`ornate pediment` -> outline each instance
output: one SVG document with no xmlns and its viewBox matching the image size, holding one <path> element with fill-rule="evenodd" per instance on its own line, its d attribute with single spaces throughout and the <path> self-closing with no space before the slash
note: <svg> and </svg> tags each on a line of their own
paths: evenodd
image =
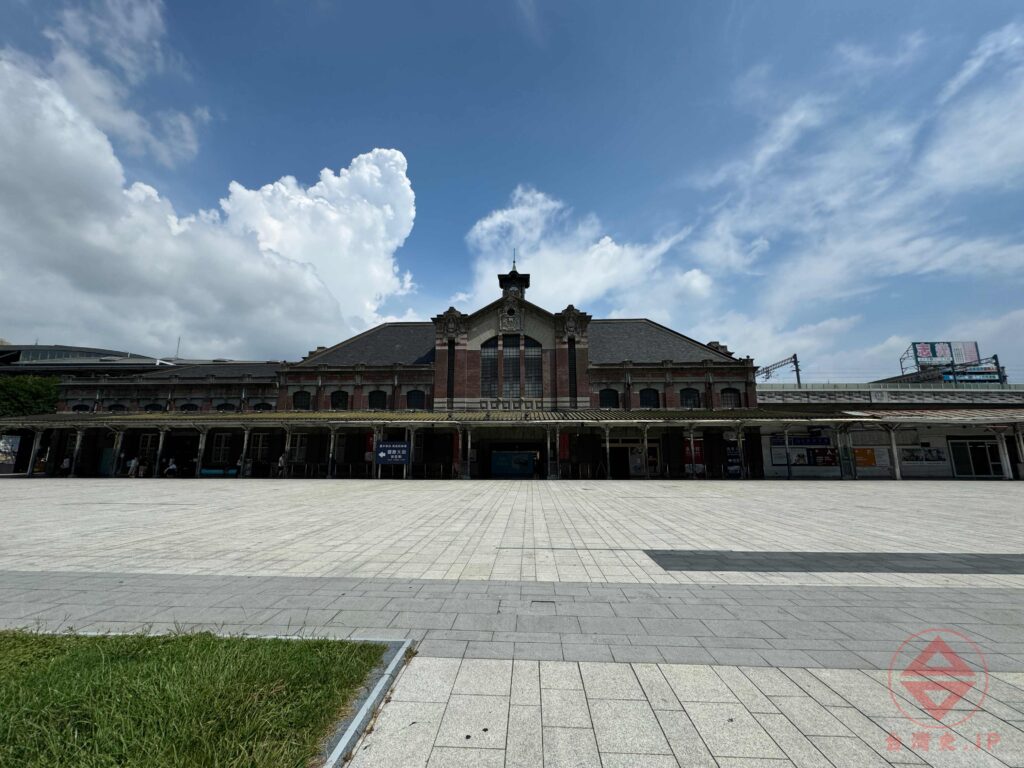
<svg viewBox="0 0 1024 768">
<path fill-rule="evenodd" d="M 574 338 L 579 338 L 585 335 L 591 315 L 576 309 L 571 303 L 562 311 L 555 314 L 555 332 L 558 337 L 563 339 Z"/>
<path fill-rule="evenodd" d="M 437 333 L 438 337 L 445 339 L 452 339 L 465 335 L 466 331 L 466 320 L 468 316 L 453 307 L 449 307 L 445 312 L 437 316 L 432 319 Z"/>
</svg>

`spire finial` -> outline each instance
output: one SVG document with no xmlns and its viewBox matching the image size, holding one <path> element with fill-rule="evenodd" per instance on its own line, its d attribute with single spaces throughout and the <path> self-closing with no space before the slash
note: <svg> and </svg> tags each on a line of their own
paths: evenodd
<svg viewBox="0 0 1024 768">
<path fill-rule="evenodd" d="M 517 249 L 513 248 L 513 258 L 512 271 L 516 271 L 516 250 Z"/>
</svg>

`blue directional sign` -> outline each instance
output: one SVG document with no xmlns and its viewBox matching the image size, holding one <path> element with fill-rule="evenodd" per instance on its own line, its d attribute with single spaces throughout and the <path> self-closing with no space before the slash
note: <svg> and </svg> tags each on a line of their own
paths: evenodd
<svg viewBox="0 0 1024 768">
<path fill-rule="evenodd" d="M 375 464 L 386 465 L 400 465 L 409 463 L 409 444 L 406 442 L 390 441 L 382 441 L 377 444 L 374 451 Z"/>
</svg>

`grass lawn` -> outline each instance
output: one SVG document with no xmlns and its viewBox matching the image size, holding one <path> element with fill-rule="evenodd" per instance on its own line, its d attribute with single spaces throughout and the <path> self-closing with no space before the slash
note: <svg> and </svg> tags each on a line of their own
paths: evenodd
<svg viewBox="0 0 1024 768">
<path fill-rule="evenodd" d="M 101 636 L 47 635 L 0 630 L 0 764 L 3 768 L 134 766 L 153 768 L 191 766 L 307 766 L 318 757 L 322 744 L 373 667 L 381 661 L 386 646 L 342 641 L 223 638 L 207 634 L 164 636 Z"/>
</svg>

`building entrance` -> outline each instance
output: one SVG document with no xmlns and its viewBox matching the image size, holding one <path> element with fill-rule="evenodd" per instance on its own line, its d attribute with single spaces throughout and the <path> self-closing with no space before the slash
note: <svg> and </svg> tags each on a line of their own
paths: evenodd
<svg viewBox="0 0 1024 768">
<path fill-rule="evenodd" d="M 949 440 L 950 453 L 956 477 L 979 478 L 997 478 L 1003 476 L 998 447 L 996 440 Z"/>
</svg>

